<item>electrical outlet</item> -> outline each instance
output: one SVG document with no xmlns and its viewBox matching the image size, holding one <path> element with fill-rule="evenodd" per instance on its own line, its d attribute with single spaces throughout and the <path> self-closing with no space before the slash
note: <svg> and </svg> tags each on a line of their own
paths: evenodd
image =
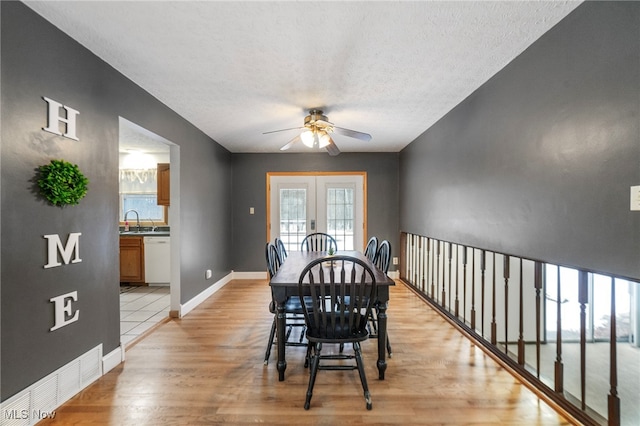
<svg viewBox="0 0 640 426">
<path fill-rule="evenodd" d="M 630 196 L 630 210 L 633 211 L 639 211 L 640 209 L 640 186 L 633 186 L 631 187 Z"/>
<path fill-rule="evenodd" d="M 254 207 L 250 207 L 249 212 L 250 215 L 253 215 L 255 212 Z"/>
<path fill-rule="evenodd" d="M 392 261 L 393 265 L 398 265 L 399 261 L 398 257 L 393 257 Z"/>
<path fill-rule="evenodd" d="M 212 275 L 212 270 L 208 269 L 209 270 L 206 270 L 205 274 L 205 278 L 207 279 L 211 279 Z"/>
</svg>

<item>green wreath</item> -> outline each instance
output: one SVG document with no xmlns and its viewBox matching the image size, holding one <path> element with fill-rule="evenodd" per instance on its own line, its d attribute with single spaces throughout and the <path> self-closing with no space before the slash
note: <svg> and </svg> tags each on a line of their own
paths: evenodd
<svg viewBox="0 0 640 426">
<path fill-rule="evenodd" d="M 53 206 L 77 205 L 87 192 L 88 179 L 82 174 L 77 165 L 72 164 L 63 160 L 51 160 L 50 164 L 39 166 L 40 177 L 38 184 L 41 193 Z"/>
</svg>

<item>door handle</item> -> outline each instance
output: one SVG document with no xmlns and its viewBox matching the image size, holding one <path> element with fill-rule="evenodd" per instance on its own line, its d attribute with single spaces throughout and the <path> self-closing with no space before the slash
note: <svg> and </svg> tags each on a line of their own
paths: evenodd
<svg viewBox="0 0 640 426">
<path fill-rule="evenodd" d="M 313 232 L 315 229 L 316 223 L 315 219 L 311 219 L 310 224 L 310 228 Z"/>
</svg>

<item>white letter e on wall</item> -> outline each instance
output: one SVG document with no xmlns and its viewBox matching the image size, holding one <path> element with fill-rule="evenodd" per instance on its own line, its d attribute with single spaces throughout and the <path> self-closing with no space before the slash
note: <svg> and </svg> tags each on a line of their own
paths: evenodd
<svg viewBox="0 0 640 426">
<path fill-rule="evenodd" d="M 77 321 L 79 317 L 79 310 L 76 310 L 72 316 L 72 301 L 77 301 L 78 299 L 77 290 L 63 295 L 51 298 L 50 301 L 54 303 L 55 315 L 55 324 L 49 331 L 53 331 Z"/>
</svg>

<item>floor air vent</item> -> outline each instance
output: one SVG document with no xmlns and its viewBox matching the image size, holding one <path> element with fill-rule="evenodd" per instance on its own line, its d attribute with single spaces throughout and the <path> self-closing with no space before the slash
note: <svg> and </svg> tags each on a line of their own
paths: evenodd
<svg viewBox="0 0 640 426">
<path fill-rule="evenodd" d="M 32 425 L 46 418 L 55 418 L 55 409 L 79 392 L 102 375 L 102 345 L 99 345 L 72 361 L 1 404 L 0 417 L 0 424 L 8 426 L 24 426 Z"/>
</svg>

